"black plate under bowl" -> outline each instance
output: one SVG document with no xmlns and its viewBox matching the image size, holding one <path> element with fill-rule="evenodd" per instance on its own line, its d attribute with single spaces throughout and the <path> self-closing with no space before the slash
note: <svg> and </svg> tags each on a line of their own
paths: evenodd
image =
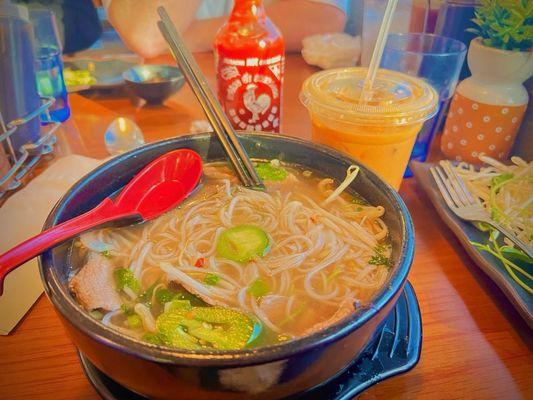
<svg viewBox="0 0 533 400">
<path fill-rule="evenodd" d="M 336 400 L 349 400 L 371 386 L 386 379 L 408 371 L 416 365 L 420 357 L 422 340 L 422 332 L 421 317 L 417 299 L 411 284 L 407 282 L 401 295 L 395 307 L 384 321 L 382 326 L 376 333 L 374 339 L 370 342 L 357 359 L 339 376 L 321 386 L 296 396 L 289 398 L 293 400 L 325 399 Z M 147 398 L 137 394 L 120 385 L 96 368 L 82 353 L 78 352 L 82 367 L 91 384 L 102 398 L 106 400 L 146 400 Z"/>
</svg>

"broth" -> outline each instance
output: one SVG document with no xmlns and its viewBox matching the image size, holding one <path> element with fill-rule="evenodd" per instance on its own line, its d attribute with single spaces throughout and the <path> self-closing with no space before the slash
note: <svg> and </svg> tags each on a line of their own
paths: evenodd
<svg viewBox="0 0 533 400">
<path fill-rule="evenodd" d="M 317 177 L 313 172 L 282 165 L 275 161 L 256 164 L 267 188 L 265 192 L 249 190 L 240 186 L 229 169 L 220 163 L 204 165 L 204 178 L 200 188 L 176 209 L 148 223 L 122 228 L 107 228 L 85 234 L 75 243 L 76 257 L 87 261 L 71 280 L 70 288 L 82 306 L 107 325 L 127 334 L 154 344 L 190 349 L 213 348 L 227 350 L 272 344 L 309 334 L 326 327 L 349 315 L 356 308 L 367 303 L 384 284 L 389 274 L 390 247 L 387 241 L 388 229 L 380 218 L 384 212 L 383 207 L 369 205 L 359 197 L 335 191 L 333 179 Z"/>
</svg>

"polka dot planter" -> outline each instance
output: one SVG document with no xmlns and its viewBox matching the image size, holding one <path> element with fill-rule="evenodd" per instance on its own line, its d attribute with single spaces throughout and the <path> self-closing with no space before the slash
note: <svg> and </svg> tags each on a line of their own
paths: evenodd
<svg viewBox="0 0 533 400">
<path fill-rule="evenodd" d="M 516 106 L 504 106 L 485 104 L 474 101 L 456 92 L 449 111 L 442 138 L 441 147 L 444 154 L 451 159 L 473 163 L 479 163 L 479 154 L 484 154 L 497 159 L 507 159 L 525 111 L 526 105 Z"/>
<path fill-rule="evenodd" d="M 480 163 L 479 156 L 483 154 L 501 160 L 507 159 L 511 150 L 528 104 L 529 96 L 522 83 L 533 74 L 533 54 L 529 52 L 513 52 L 487 47 L 477 38 L 472 41 L 468 53 L 468 63 L 473 75 L 459 84 L 451 104 L 441 141 L 441 149 L 446 157 L 453 160 Z"/>
</svg>

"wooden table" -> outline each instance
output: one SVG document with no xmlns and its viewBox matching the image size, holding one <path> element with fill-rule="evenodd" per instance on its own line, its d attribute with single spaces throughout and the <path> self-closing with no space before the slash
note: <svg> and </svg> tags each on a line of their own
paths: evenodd
<svg viewBox="0 0 533 400">
<path fill-rule="evenodd" d="M 416 250 L 414 263 L 409 278 L 416 290 L 423 318 L 423 347 L 420 363 L 410 372 L 376 385 L 361 395 L 359 399 L 533 399 L 533 365 L 531 332 L 499 290 L 472 262 L 450 230 L 442 223 L 428 199 L 412 178 L 404 182 L 400 192 L 412 214 L 416 231 Z M 43 295 L 11 335 L 0 338 L 0 399 L 97 399 L 97 395 L 83 374 L 73 347 L 47 299 Z M 71 95 L 72 116 L 60 133 L 56 154 L 78 153 L 98 158 L 107 156 L 103 143 L 103 133 L 110 120 L 119 115 L 133 119 L 143 129 L 147 142 L 178 135 L 188 131 L 191 120 L 205 118 L 190 89 L 186 87 L 162 107 L 134 108 L 126 97 L 94 97 L 90 99 L 77 95 Z M 298 56 L 288 56 L 284 91 L 283 132 L 303 138 L 310 137 L 310 124 L 305 110 L 298 100 L 298 92 L 304 79 L 315 71 Z M 211 54 L 199 54 L 196 58 L 211 83 L 215 83 Z"/>
</svg>

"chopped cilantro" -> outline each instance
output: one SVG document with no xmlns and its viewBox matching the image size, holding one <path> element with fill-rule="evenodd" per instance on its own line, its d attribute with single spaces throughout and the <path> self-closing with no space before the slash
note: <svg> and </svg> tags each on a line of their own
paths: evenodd
<svg viewBox="0 0 533 400">
<path fill-rule="evenodd" d="M 288 173 L 284 168 L 280 166 L 276 166 L 271 163 L 261 162 L 256 165 L 255 169 L 259 176 L 262 180 L 271 181 L 282 181 L 287 177 Z"/>
<path fill-rule="evenodd" d="M 358 205 L 367 205 L 367 202 L 363 199 L 359 197 L 353 197 L 352 199 L 352 203 Z"/>
<path fill-rule="evenodd" d="M 369 263 L 369 264 L 376 265 L 382 265 L 389 266 L 390 260 L 385 256 L 381 254 L 376 253 L 370 258 Z"/>
<path fill-rule="evenodd" d="M 105 251 L 101 252 L 102 256 L 104 256 L 106 258 L 111 258 L 111 252 L 108 250 L 103 250 Z"/>
<path fill-rule="evenodd" d="M 217 275 L 212 273 L 208 273 L 204 278 L 204 283 L 208 285 L 212 286 L 216 285 L 219 281 L 220 280 L 220 276 Z"/>
<path fill-rule="evenodd" d="M 385 266 L 389 268 L 392 266 L 390 258 L 384 254 L 385 252 L 389 250 L 387 245 L 381 244 L 377 245 L 374 249 L 374 256 L 373 254 L 368 262 L 368 263 L 374 265 L 381 265 Z"/>
</svg>

